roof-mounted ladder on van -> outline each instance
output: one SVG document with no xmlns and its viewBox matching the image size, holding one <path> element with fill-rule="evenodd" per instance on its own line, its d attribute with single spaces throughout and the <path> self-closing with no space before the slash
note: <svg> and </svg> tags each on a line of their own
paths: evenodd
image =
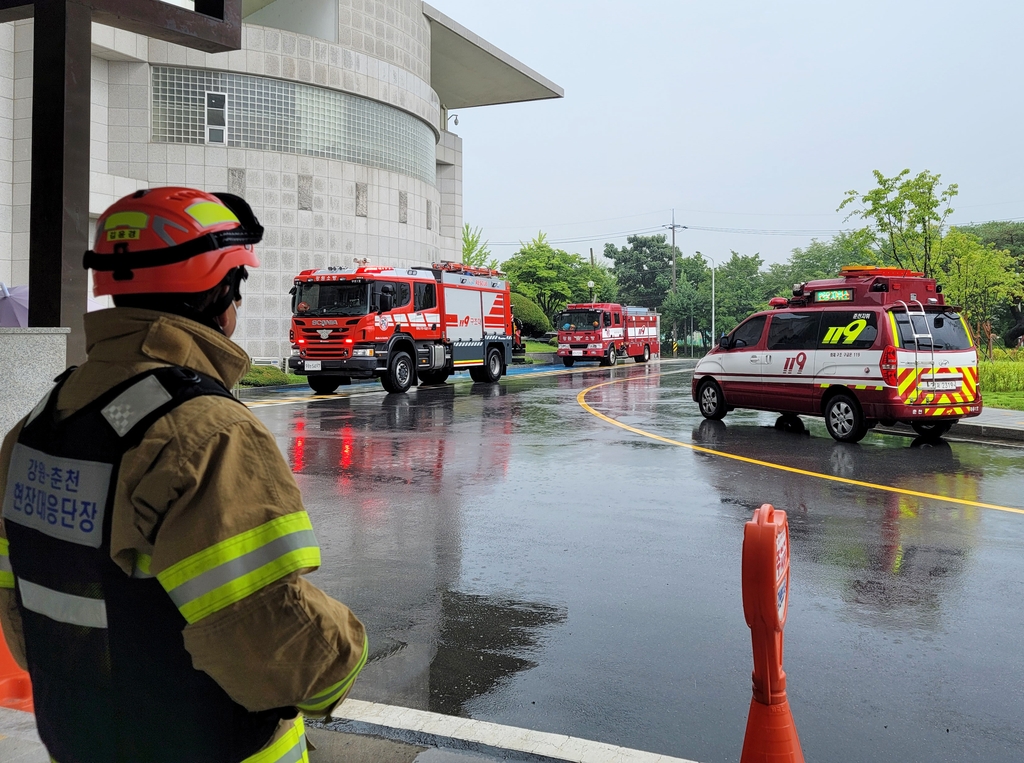
<svg viewBox="0 0 1024 763">
<path fill-rule="evenodd" d="M 927 338 L 930 351 L 930 360 L 928 368 L 928 380 L 934 384 L 936 378 L 935 369 L 935 341 L 928 322 L 927 314 L 922 303 L 914 299 L 909 306 L 907 302 L 900 300 L 895 304 L 902 307 L 908 317 L 908 321 L 915 344 L 915 368 L 918 379 L 914 396 L 915 401 L 921 394 L 921 382 L 924 380 L 921 375 L 920 352 L 920 341 Z M 921 317 L 926 333 L 919 333 L 913 320 L 917 317 Z M 918 310 L 911 310 L 911 305 L 917 305 Z"/>
</svg>

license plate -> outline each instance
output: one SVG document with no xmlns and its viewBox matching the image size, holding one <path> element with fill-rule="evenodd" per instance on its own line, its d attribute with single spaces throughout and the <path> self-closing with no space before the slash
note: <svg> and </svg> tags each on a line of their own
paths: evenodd
<svg viewBox="0 0 1024 763">
<path fill-rule="evenodd" d="M 304 364 L 304 370 L 309 371 L 318 371 L 322 370 L 322 361 L 310 361 L 306 360 Z"/>
<path fill-rule="evenodd" d="M 925 381 L 920 384 L 921 389 L 928 391 L 954 391 L 960 389 L 960 383 L 957 381 Z"/>
<path fill-rule="evenodd" d="M 572 352 L 572 356 L 577 357 L 583 356 L 584 352 L 581 350 L 573 350 Z"/>
</svg>

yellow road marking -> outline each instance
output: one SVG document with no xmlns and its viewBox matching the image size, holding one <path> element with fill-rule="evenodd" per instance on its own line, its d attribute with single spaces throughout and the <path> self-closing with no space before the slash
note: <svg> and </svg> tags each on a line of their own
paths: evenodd
<svg viewBox="0 0 1024 763">
<path fill-rule="evenodd" d="M 637 428 L 616 420 L 596 410 L 586 402 L 586 396 L 595 389 L 631 380 L 627 378 L 608 381 L 583 389 L 577 396 L 577 402 L 585 411 L 606 422 L 640 436 L 698 452 L 790 473 L 858 487 L 968 506 L 1024 515 L 1024 509 L 1015 508 L 929 493 L 864 481 L 850 479 L 768 462 L 678 441 Z"/>
</svg>

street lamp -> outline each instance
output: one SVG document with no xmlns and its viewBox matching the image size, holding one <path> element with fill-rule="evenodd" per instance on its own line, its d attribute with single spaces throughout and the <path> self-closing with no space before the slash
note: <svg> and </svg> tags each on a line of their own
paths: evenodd
<svg viewBox="0 0 1024 763">
<path fill-rule="evenodd" d="M 591 303 L 594 304 L 594 293 L 595 283 L 592 279 L 587 282 L 587 285 L 590 291 Z"/>
<path fill-rule="evenodd" d="M 674 296 L 677 288 L 677 265 L 675 237 L 675 233 L 677 229 L 687 229 L 687 226 L 675 223 L 674 210 L 672 208 L 672 223 L 669 225 L 663 225 L 662 227 L 671 229 L 672 233 L 672 260 L 671 283 L 671 291 Z M 676 347 L 677 335 L 677 322 L 673 319 L 672 332 L 673 348 Z M 675 349 L 673 349 L 673 356 L 675 356 Z"/>
<path fill-rule="evenodd" d="M 707 255 L 707 259 L 711 261 L 712 265 L 711 271 L 712 279 L 712 299 L 711 334 L 712 342 L 711 347 L 713 348 L 717 342 L 717 337 L 715 333 L 715 272 L 717 265 L 715 259 Z M 702 257 L 706 257 L 698 251 L 697 254 Z"/>
</svg>

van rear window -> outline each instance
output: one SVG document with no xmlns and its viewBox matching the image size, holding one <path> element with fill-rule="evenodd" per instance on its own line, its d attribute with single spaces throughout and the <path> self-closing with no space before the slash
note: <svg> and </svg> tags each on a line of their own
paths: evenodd
<svg viewBox="0 0 1024 763">
<path fill-rule="evenodd" d="M 953 311 L 930 312 L 923 316 L 893 311 L 900 336 L 900 346 L 905 349 L 914 349 L 915 345 L 921 350 L 947 351 L 972 349 L 973 345 L 959 314 Z M 918 336 L 915 341 L 915 332 Z"/>
</svg>

